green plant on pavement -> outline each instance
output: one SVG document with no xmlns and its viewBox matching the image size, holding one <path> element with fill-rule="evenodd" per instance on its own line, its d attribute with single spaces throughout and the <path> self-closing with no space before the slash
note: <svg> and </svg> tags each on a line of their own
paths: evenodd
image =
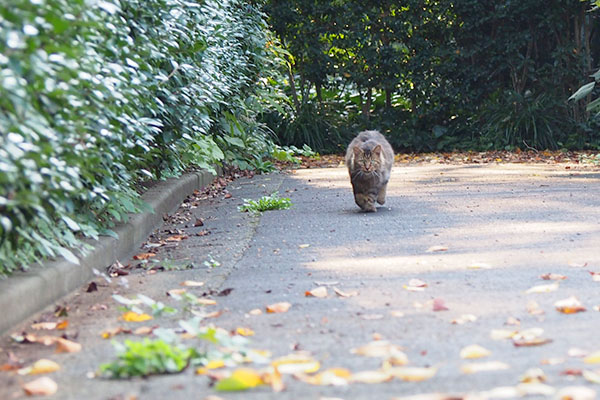
<svg viewBox="0 0 600 400">
<path fill-rule="evenodd" d="M 274 210 L 278 210 L 289 209 L 292 205 L 290 198 L 280 198 L 277 192 L 275 192 L 269 196 L 264 196 L 257 200 L 248 199 L 244 199 L 244 203 L 242 206 L 238 207 L 239 211 L 243 212 L 260 213 L 265 211 Z"/>
</svg>

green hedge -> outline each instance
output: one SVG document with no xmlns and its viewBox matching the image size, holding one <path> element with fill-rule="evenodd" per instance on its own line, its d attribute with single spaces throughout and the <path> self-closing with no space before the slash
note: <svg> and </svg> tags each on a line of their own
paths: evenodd
<svg viewBox="0 0 600 400">
<path fill-rule="evenodd" d="M 78 260 L 70 249 L 86 250 L 80 238 L 109 234 L 112 221 L 121 221 L 142 206 L 135 188 L 140 180 L 177 175 L 191 165 L 208 168 L 221 161 L 246 167 L 269 151 L 271 141 L 255 117 L 267 107 L 257 100 L 270 93 L 264 82 L 275 64 L 263 18 L 257 6 L 242 0 L 208 0 L 199 2 L 179 0 L 84 1 L 80 0 L 12 0 L 9 5 L 0 5 L 0 250 L 0 276 L 43 258 L 61 255 L 74 262 Z"/>
</svg>

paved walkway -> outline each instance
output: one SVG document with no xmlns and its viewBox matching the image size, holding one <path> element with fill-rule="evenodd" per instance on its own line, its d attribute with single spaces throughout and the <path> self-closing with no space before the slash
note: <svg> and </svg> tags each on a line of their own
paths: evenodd
<svg viewBox="0 0 600 400">
<path fill-rule="evenodd" d="M 49 375 L 59 384 L 59 399 L 202 399 L 214 393 L 226 399 L 317 399 L 331 397 L 345 399 L 388 399 L 426 392 L 481 393 L 504 385 L 513 388 L 495 392 L 514 399 L 519 393 L 542 391 L 541 399 L 566 386 L 595 386 L 576 372 L 599 370 L 600 364 L 585 364 L 582 356 L 599 351 L 598 330 L 600 326 L 600 285 L 589 272 L 600 272 L 600 172 L 570 169 L 563 166 L 513 165 L 423 165 L 395 167 L 388 191 L 388 202 L 374 214 L 358 213 L 344 168 L 304 170 L 237 180 L 227 187 L 232 197 L 185 203 L 181 214 L 167 223 L 157 235 L 164 238 L 184 232 L 189 238 L 160 247 L 157 258 L 170 270 L 151 274 L 135 269 L 125 279 L 113 278 L 110 284 L 96 278 L 99 291 L 87 293 L 87 286 L 60 303 L 69 306 L 67 336 L 83 345 L 81 353 L 53 354 L 53 348 L 35 344 L 17 344 L 5 337 L 0 343 L 4 351 L 11 351 L 27 364 L 45 356 L 61 364 L 61 370 Z M 411 366 L 438 368 L 435 376 L 422 382 L 406 382 L 396 378 L 379 384 L 355 383 L 342 386 L 314 386 L 284 375 L 285 391 L 274 394 L 267 385 L 239 393 L 215 393 L 207 377 L 194 375 L 192 367 L 180 374 L 122 381 L 89 378 L 99 365 L 115 358 L 111 342 L 100 337 L 102 331 L 120 326 L 140 326 L 118 320 L 117 303 L 109 297 L 115 292 L 128 297 L 141 293 L 179 308 L 165 293 L 186 280 L 203 281 L 205 286 L 187 289 L 217 300 L 214 310 L 225 311 L 217 317 L 203 320 L 233 332 L 241 326 L 254 330 L 251 348 L 269 350 L 275 358 L 298 350 L 307 351 L 324 369 L 338 367 L 355 372 L 379 370 L 383 358 L 357 355 L 350 351 L 377 339 L 401 346 Z M 293 200 L 291 210 L 266 212 L 260 218 L 236 211 L 244 198 L 256 198 L 277 191 Z M 23 395 L 19 385 L 33 378 L 0 371 L 0 398 L 13 399 Z M 542 368 L 547 386 L 516 387 L 530 368 Z M 575 296 L 588 311 L 569 314 L 556 311 L 555 302 Z M 475 343 L 492 352 L 487 357 L 472 360 L 461 358 L 460 350 Z M 254 315 L 248 312 L 279 302 L 289 302 L 291 307 L 287 313 Z M 182 314 L 146 322 L 148 326 L 175 327 Z M 466 374 L 464 368 L 473 363 L 499 370 Z M 319 286 L 327 287 L 327 298 L 307 297 L 305 293 Z M 550 273 L 565 276 L 565 280 L 544 280 L 539 276 Z M 526 293 L 535 285 L 551 285 L 540 293 Z M 203 263 L 214 258 L 221 266 L 210 268 Z M 48 311 L 35 319 L 56 319 Z M 19 329 L 32 333 L 30 320 Z M 133 335 L 119 335 L 112 338 L 121 342 Z M 513 338 L 491 337 L 513 332 Z M 364 379 L 375 380 L 376 376 L 366 374 Z M 520 338 L 514 331 L 529 333 Z"/>
</svg>

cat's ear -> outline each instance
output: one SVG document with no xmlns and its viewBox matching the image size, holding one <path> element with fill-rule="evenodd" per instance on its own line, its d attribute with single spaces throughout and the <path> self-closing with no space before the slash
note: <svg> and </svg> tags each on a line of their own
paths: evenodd
<svg viewBox="0 0 600 400">
<path fill-rule="evenodd" d="M 379 144 L 375 146 L 372 150 L 373 153 L 377 155 L 380 155 L 382 151 L 382 146 Z"/>
<path fill-rule="evenodd" d="M 358 146 L 354 146 L 353 149 L 353 151 L 355 156 L 359 156 L 363 154 L 363 150 Z"/>
</svg>

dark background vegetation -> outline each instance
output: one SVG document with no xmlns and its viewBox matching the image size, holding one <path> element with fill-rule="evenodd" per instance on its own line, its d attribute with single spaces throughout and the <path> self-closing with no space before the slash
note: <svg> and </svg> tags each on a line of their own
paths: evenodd
<svg viewBox="0 0 600 400">
<path fill-rule="evenodd" d="M 293 111 L 286 115 L 276 114 L 265 116 L 265 120 L 277 133 L 281 143 L 298 145 L 305 142 L 319 150 L 337 151 L 360 129 L 377 128 L 386 133 L 397 150 L 412 151 L 471 149 L 508 149 L 532 147 L 539 149 L 597 149 L 600 145 L 599 119 L 585 108 L 588 101 L 566 101 L 597 70 L 600 53 L 600 37 L 598 33 L 598 14 L 592 10 L 593 4 L 576 0 L 435 1 L 431 0 L 385 1 L 332 0 L 328 1 L 300 0 L 269 0 L 265 7 L 269 23 L 284 48 L 290 52 L 286 91 L 291 98 Z"/>
<path fill-rule="evenodd" d="M 77 263 L 77 255 L 88 248 L 81 239 L 115 234 L 109 228 L 144 206 L 137 191 L 142 181 L 180 175 L 191 168 L 212 168 L 219 164 L 261 171 L 272 169 L 270 157 L 293 161 L 294 154 L 311 154 L 311 150 L 341 153 L 351 138 L 361 129 L 380 129 L 398 151 L 516 149 L 599 149 L 600 141 L 596 80 L 600 47 L 596 1 L 562 0 L 437 1 L 279 0 L 103 0 L 90 3 L 78 0 L 13 0 L 0 6 L 0 277 L 42 258 L 60 256 Z"/>
</svg>

